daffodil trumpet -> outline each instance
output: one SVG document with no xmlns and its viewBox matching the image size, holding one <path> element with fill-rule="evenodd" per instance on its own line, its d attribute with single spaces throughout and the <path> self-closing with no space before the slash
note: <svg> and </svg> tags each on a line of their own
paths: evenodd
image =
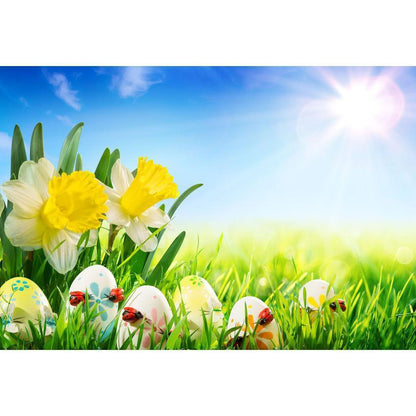
<svg viewBox="0 0 416 416">
<path fill-rule="evenodd" d="M 94 245 L 97 238 L 97 231 L 108 209 L 105 203 L 108 199 L 103 186 L 95 177 L 93 173 L 86 171 L 76 171 L 70 174 L 63 173 L 59 175 L 50 161 L 41 157 L 38 162 L 26 161 L 20 167 L 18 178 L 5 182 L 1 187 L 8 200 L 13 203 L 13 209 L 7 217 L 5 223 L 5 233 L 12 245 L 27 251 L 42 249 L 49 263 L 58 273 L 65 274 L 75 267 L 79 255 L 78 245 L 83 234 L 89 231 L 89 235 L 85 245 L 89 246 Z"/>
<path fill-rule="evenodd" d="M 114 164 L 111 171 L 111 178 L 112 188 L 106 186 L 105 190 L 109 199 L 107 203 L 108 208 L 107 219 L 109 223 L 124 229 L 127 234 L 135 244 L 140 246 L 142 251 L 151 252 L 156 249 L 158 242 L 156 235 L 149 228 L 160 229 L 170 222 L 169 216 L 162 210 L 155 205 L 166 199 L 179 197 L 178 188 L 172 177 L 168 172 L 167 168 L 157 164 L 147 158 L 139 157 L 137 172 L 135 177 L 118 159 Z"/>
</svg>

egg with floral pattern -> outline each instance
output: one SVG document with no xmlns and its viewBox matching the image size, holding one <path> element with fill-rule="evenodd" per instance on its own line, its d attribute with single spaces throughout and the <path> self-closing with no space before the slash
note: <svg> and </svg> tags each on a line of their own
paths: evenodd
<svg viewBox="0 0 416 416">
<path fill-rule="evenodd" d="M 321 308 L 325 301 L 334 297 L 335 295 L 333 287 L 329 287 L 329 283 L 323 280 L 319 279 L 315 279 L 310 281 L 303 286 L 300 290 L 299 295 L 299 301 L 301 308 L 306 308 L 312 311 L 315 311 Z"/>
<path fill-rule="evenodd" d="M 30 320 L 40 332 L 47 336 L 51 335 L 55 329 L 55 316 L 47 299 L 43 292 L 36 283 L 29 279 L 24 277 L 17 277 L 8 280 L 0 287 L 0 317 L 5 327 L 5 331 L 16 335 L 23 340 L 32 340 L 32 335 L 29 324 Z"/>
<path fill-rule="evenodd" d="M 110 270 L 101 265 L 93 265 L 83 270 L 75 279 L 71 285 L 69 291 L 70 296 L 68 300 L 67 307 L 69 312 L 73 312 L 78 305 L 76 304 L 81 302 L 84 311 L 86 298 L 88 298 L 88 304 L 89 310 L 93 310 L 95 315 L 93 320 L 96 331 L 106 337 L 114 324 L 114 320 L 118 311 L 118 303 L 111 299 L 110 293 L 113 289 L 117 289 L 116 281 Z M 73 298 L 78 296 L 78 302 L 73 302 Z"/>
<path fill-rule="evenodd" d="M 223 318 L 222 305 L 210 284 L 203 278 L 196 275 L 190 275 L 182 279 L 174 292 L 173 300 L 179 315 L 183 306 L 187 314 L 188 326 L 192 337 L 196 339 L 201 336 L 204 325 L 204 318 L 209 325 L 210 321 L 214 327 L 219 328 L 223 325 Z"/>
<path fill-rule="evenodd" d="M 271 311 L 265 303 L 256 297 L 248 296 L 237 301 L 233 307 L 230 314 L 227 327 L 227 331 L 235 328 L 235 330 L 230 332 L 228 343 L 235 348 L 242 348 L 245 341 L 245 347 L 250 349 L 250 341 L 245 337 L 253 336 L 258 349 L 265 350 L 269 350 L 278 347 L 282 344 L 282 338 L 280 329 Z"/>
<path fill-rule="evenodd" d="M 119 317 L 117 328 L 117 347 L 120 348 L 124 347 L 138 349 L 162 348 L 167 338 L 165 334 L 167 330 L 168 325 L 172 318 L 172 313 L 168 301 L 160 290 L 153 286 L 145 285 L 134 290 L 128 298 L 126 302 L 123 310 Z"/>
</svg>

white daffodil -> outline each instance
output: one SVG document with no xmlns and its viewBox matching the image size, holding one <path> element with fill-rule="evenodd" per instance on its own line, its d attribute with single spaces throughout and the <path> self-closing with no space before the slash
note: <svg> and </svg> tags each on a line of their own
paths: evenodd
<svg viewBox="0 0 416 416">
<path fill-rule="evenodd" d="M 111 170 L 111 180 L 113 188 L 105 187 L 109 198 L 107 202 L 108 209 L 107 218 L 109 223 L 123 227 L 130 238 L 138 245 L 143 244 L 142 251 L 149 252 L 154 251 L 158 243 L 155 236 L 149 238 L 152 234 L 147 227 L 159 228 L 167 224 L 170 220 L 169 216 L 155 205 L 161 201 L 170 198 L 176 198 L 179 194 L 177 186 L 173 181 L 173 177 L 168 173 L 167 168 L 161 166 L 146 158 L 139 158 L 136 178 L 118 159 Z"/>
<path fill-rule="evenodd" d="M 58 174 L 51 163 L 46 158 L 41 158 L 37 163 L 30 161 L 25 161 L 19 169 L 18 179 L 5 182 L 1 187 L 8 200 L 13 203 L 13 208 L 5 223 L 5 232 L 12 245 L 27 251 L 36 250 L 42 248 L 49 262 L 56 271 L 63 274 L 71 270 L 75 267 L 78 256 L 77 245 L 82 234 L 90 229 L 90 238 L 88 244 L 93 244 L 97 234 L 96 230 L 100 225 L 100 220 L 105 218 L 107 196 L 104 191 L 104 187 L 95 177 L 93 173 L 85 171 L 77 171 L 70 174 Z"/>
</svg>

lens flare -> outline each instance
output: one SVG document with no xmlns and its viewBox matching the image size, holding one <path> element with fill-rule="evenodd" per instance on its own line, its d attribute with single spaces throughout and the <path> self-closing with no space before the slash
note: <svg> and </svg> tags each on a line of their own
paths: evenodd
<svg viewBox="0 0 416 416">
<path fill-rule="evenodd" d="M 395 126 L 402 116 L 404 108 L 404 100 L 402 92 L 399 88 L 392 80 L 385 76 L 380 76 L 361 80 L 353 80 L 348 87 L 340 87 L 338 90 L 339 96 L 331 101 L 330 108 L 333 114 L 339 121 L 341 129 L 346 129 L 361 136 L 375 134 L 384 134 Z"/>
</svg>

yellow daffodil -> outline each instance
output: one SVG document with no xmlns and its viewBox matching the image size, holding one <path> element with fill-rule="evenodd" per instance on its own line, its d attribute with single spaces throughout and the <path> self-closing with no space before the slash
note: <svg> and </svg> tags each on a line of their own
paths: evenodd
<svg viewBox="0 0 416 416">
<path fill-rule="evenodd" d="M 104 191 L 104 187 L 95 177 L 93 173 L 85 171 L 77 171 L 70 174 L 58 174 L 51 163 L 46 158 L 41 158 L 37 163 L 29 161 L 24 162 L 19 170 L 18 179 L 5 182 L 1 187 L 8 200 L 13 203 L 13 208 L 5 223 L 5 232 L 12 245 L 28 251 L 42 248 L 49 262 L 55 270 L 63 274 L 73 269 L 78 257 L 77 243 L 83 233 L 90 230 L 89 246 L 95 242 L 100 221 L 105 218 L 107 196 Z"/>
<path fill-rule="evenodd" d="M 159 228 L 171 221 L 167 214 L 154 205 L 161 201 L 170 198 L 176 198 L 179 194 L 178 189 L 167 169 L 146 158 L 139 158 L 136 178 L 118 159 L 111 170 L 111 180 L 113 188 L 105 187 L 109 198 L 107 220 L 112 224 L 124 227 L 127 234 L 138 245 L 143 244 L 142 250 L 148 252 L 155 250 L 158 239 L 154 236 L 150 238 L 151 233 L 147 227 Z"/>
</svg>

